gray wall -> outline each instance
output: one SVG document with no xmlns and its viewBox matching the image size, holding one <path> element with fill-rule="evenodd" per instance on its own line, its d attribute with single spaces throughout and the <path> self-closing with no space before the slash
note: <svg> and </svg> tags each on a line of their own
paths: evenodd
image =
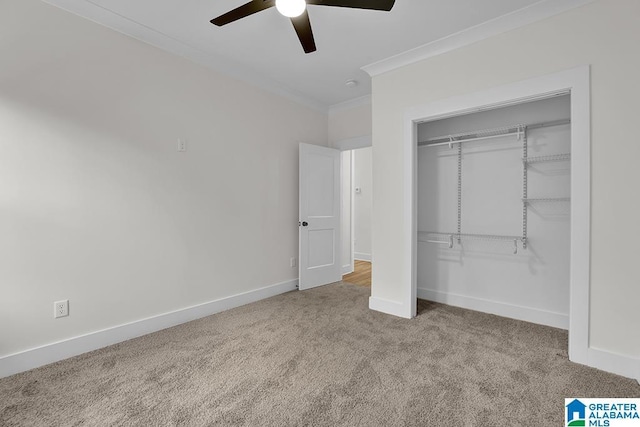
<svg viewBox="0 0 640 427">
<path fill-rule="evenodd" d="M 298 142 L 327 145 L 327 116 L 184 60 L 37 0 L 0 2 L 0 150 L 0 225 L 0 290 L 0 357 L 77 336 L 296 279 L 298 269 L 290 267 L 290 258 L 298 255 Z M 53 301 L 70 299 L 70 317 L 53 320 Z M 178 137 L 188 140 L 188 152 L 176 152 Z"/>
</svg>

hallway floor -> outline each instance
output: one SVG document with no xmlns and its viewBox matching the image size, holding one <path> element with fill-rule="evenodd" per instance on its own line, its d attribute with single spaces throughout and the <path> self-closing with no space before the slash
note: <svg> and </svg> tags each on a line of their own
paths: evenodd
<svg viewBox="0 0 640 427">
<path fill-rule="evenodd" d="M 355 260 L 354 272 L 343 276 L 343 281 L 347 283 L 363 286 L 370 287 L 371 285 L 371 262 Z"/>
</svg>

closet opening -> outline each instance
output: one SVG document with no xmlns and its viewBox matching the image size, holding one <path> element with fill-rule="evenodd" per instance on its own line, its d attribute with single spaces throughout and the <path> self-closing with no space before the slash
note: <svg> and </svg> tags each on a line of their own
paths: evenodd
<svg viewBox="0 0 640 427">
<path fill-rule="evenodd" d="M 417 298 L 569 330 L 571 152 L 571 113 L 570 94 L 560 94 L 552 97 L 499 108 L 420 123 L 417 129 Z"/>
<path fill-rule="evenodd" d="M 585 66 L 493 88 L 418 105 L 405 111 L 404 126 L 403 270 L 401 304 L 384 306 L 384 311 L 410 318 L 416 316 L 418 297 L 568 330 L 568 354 L 571 361 L 588 365 L 600 354 L 589 346 L 590 291 L 590 69 Z"/>
</svg>

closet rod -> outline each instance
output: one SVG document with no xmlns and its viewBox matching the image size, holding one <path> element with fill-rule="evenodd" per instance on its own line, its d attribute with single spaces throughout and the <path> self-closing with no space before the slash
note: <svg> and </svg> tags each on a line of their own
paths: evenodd
<svg viewBox="0 0 640 427">
<path fill-rule="evenodd" d="M 419 142 L 418 145 L 421 146 L 430 146 L 428 147 L 437 146 L 448 145 L 458 143 L 476 141 L 505 137 L 510 136 L 514 133 L 506 133 L 504 134 L 496 135 L 466 139 L 462 140 L 451 140 L 446 142 L 434 143 Z"/>
<path fill-rule="evenodd" d="M 458 239 L 460 244 L 462 243 L 461 238 L 467 238 L 480 240 L 501 241 L 509 241 L 513 243 L 513 254 L 518 254 L 518 242 L 520 242 L 523 249 L 526 249 L 526 241 L 524 238 L 517 236 L 491 235 L 478 234 L 458 233 L 427 232 L 419 231 L 417 241 L 421 242 L 441 244 L 448 244 L 449 249 L 453 248 L 454 236 Z M 429 236 L 435 236 L 448 237 L 448 241 L 444 241 L 436 239 L 425 237 L 431 235 Z"/>
<path fill-rule="evenodd" d="M 528 124 L 522 124 L 505 127 L 483 130 L 430 138 L 424 141 L 418 142 L 418 146 L 425 146 L 429 147 L 434 146 L 451 145 L 451 144 L 491 139 L 513 135 L 521 134 L 524 128 L 528 130 L 570 124 L 570 119 L 564 119 L 560 120 Z M 482 136 L 484 133 L 489 135 Z"/>
<path fill-rule="evenodd" d="M 418 241 L 430 243 L 439 243 L 446 244 L 448 241 L 432 239 L 425 236 L 440 236 L 445 237 L 448 239 L 452 237 L 455 238 L 459 237 L 480 240 L 490 240 L 511 241 L 515 240 L 519 241 L 523 240 L 521 236 L 495 235 L 486 234 L 454 233 L 427 231 L 418 231 Z"/>
</svg>

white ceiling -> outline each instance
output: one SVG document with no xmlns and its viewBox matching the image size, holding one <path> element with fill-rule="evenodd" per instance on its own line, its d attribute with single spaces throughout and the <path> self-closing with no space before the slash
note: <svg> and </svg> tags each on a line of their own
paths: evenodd
<svg viewBox="0 0 640 427">
<path fill-rule="evenodd" d="M 370 76 L 360 68 L 367 65 L 424 45 L 540 2 L 535 0 L 397 0 L 391 12 L 374 11 L 310 5 L 308 9 L 318 50 L 310 54 L 304 54 L 290 21 L 279 14 L 275 8 L 269 9 L 222 27 L 211 25 L 209 20 L 244 3 L 249 0 L 45 0 L 51 3 L 172 52 L 189 58 L 218 70 L 325 110 L 330 106 L 365 96 L 371 93 Z M 344 82 L 354 78 L 359 84 L 354 88 L 348 88 Z"/>
</svg>

